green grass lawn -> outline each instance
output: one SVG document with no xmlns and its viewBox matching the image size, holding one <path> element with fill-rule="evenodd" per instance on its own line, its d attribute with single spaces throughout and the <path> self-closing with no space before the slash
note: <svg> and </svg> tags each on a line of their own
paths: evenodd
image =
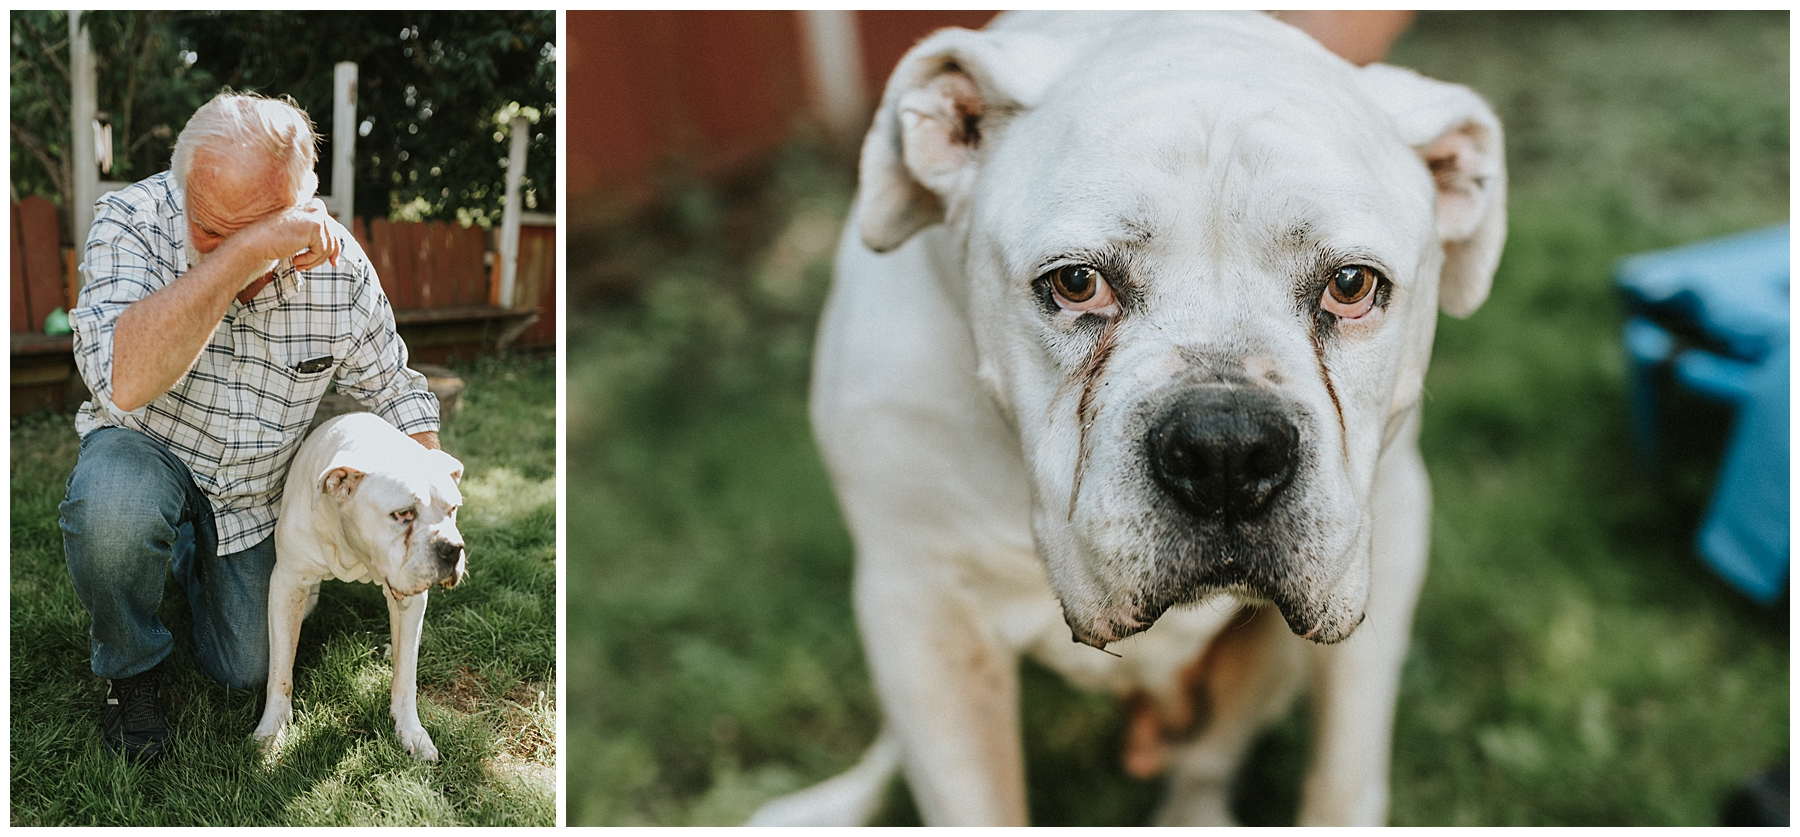
<svg viewBox="0 0 1800 837">
<path fill-rule="evenodd" d="M 317 610 L 303 625 L 296 665 L 296 724 L 277 760 L 267 764 L 249 738 L 261 712 L 262 692 L 229 692 L 197 672 L 185 596 L 171 578 L 160 613 L 177 638 L 164 697 L 174 735 L 169 751 L 151 766 L 130 766 L 101 747 L 98 725 L 105 684 L 88 670 L 88 619 L 68 581 L 56 511 L 77 451 L 72 415 L 44 413 L 13 422 L 11 440 L 11 825 L 553 825 L 555 820 L 555 365 L 548 359 L 481 362 L 458 369 L 467 382 L 461 410 L 445 422 L 441 441 L 465 466 L 465 506 L 458 519 L 470 554 L 466 583 L 431 595 L 419 666 L 420 716 L 442 754 L 438 765 L 414 762 L 397 743 L 388 713 L 390 669 L 386 607 L 375 585 L 326 582 Z"/>
<path fill-rule="evenodd" d="M 1691 548 L 1730 419 L 1719 407 L 1678 398 L 1655 478 L 1631 467 L 1619 306 L 1609 271 L 1620 256 L 1784 221 L 1788 212 L 1788 22 L 1784 14 L 1594 14 L 1426 14 L 1394 50 L 1393 61 L 1473 86 L 1493 103 L 1508 129 L 1512 231 L 1490 303 L 1468 321 L 1441 320 L 1422 441 L 1436 496 L 1433 554 L 1402 684 L 1394 746 L 1392 823 L 1412 825 L 1709 825 L 1734 784 L 1786 756 L 1789 728 L 1787 603 L 1761 610 L 1712 577 Z M 688 191 L 657 224 L 572 243 L 568 392 L 568 812 L 571 825 L 738 824 L 761 802 L 848 768 L 872 739 L 878 722 L 850 607 L 851 550 L 806 425 L 805 392 L 813 322 L 828 276 L 828 248 L 853 184 L 847 168 L 798 151 L 762 181 L 735 189 Z M 1051 673 L 1026 665 L 1023 714 L 1033 819 L 1044 824 L 1138 824 L 1146 820 L 1158 787 L 1126 777 L 1119 765 L 1124 714 L 1110 698 L 1071 691 Z M 1240 787 L 1239 814 L 1248 823 L 1291 823 L 1305 754 L 1305 718 L 1298 712 L 1257 745 Z M 898 782 L 882 823 L 917 821 Z"/>
</svg>

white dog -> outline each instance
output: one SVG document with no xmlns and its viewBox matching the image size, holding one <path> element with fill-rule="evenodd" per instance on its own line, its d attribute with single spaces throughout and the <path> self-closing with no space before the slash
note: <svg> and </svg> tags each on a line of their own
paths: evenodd
<svg viewBox="0 0 1800 837">
<path fill-rule="evenodd" d="M 462 464 L 447 453 L 425 448 L 373 413 L 352 413 L 325 422 L 305 440 L 290 467 L 276 529 L 276 563 L 269 590 L 270 665 L 265 710 L 253 738 L 267 749 L 274 749 L 291 717 L 294 661 L 301 623 L 316 603 L 321 580 L 331 578 L 380 584 L 387 593 L 393 663 L 391 712 L 400 741 L 409 753 L 421 760 L 437 761 L 439 752 L 418 719 L 416 691 L 417 657 L 428 588 L 440 583 L 449 588 L 462 581 L 466 566 L 463 538 L 456 525 Z"/>
<path fill-rule="evenodd" d="M 916 45 L 894 72 L 862 151 L 860 187 L 819 336 L 812 399 L 814 428 L 856 543 L 855 610 L 885 721 L 876 744 L 850 773 L 765 806 L 753 823 L 853 823 L 871 816 L 894 769 L 901 767 L 927 824 L 1019 824 L 1027 819 L 1016 682 L 1019 656 L 1028 653 L 1074 682 L 1134 700 L 1125 764 L 1137 775 L 1169 774 L 1160 823 L 1228 823 L 1230 781 L 1250 741 L 1308 681 L 1315 699 L 1315 740 L 1299 815 L 1303 823 L 1379 824 L 1386 821 L 1390 735 L 1400 668 L 1428 549 L 1429 485 L 1417 448 L 1421 393 L 1438 308 L 1464 317 L 1486 298 L 1505 234 L 1501 127 L 1473 92 L 1388 66 L 1352 67 L 1297 30 L 1257 13 L 1180 15 L 1009 14 L 984 31 L 942 30 Z"/>
</svg>

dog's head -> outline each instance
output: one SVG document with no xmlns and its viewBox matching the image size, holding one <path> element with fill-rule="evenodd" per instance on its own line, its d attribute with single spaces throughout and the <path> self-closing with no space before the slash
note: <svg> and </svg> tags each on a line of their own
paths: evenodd
<svg viewBox="0 0 1800 837">
<path fill-rule="evenodd" d="M 1099 646 L 1146 629 L 1169 607 L 1224 593 L 1275 602 L 1294 632 L 1321 643 L 1342 640 L 1360 623 L 1369 588 L 1373 476 L 1386 443 L 1411 434 L 1438 309 L 1465 316 L 1485 300 L 1504 237 L 1504 175 L 1499 122 L 1473 92 L 1385 65 L 1356 69 L 1289 27 L 1256 15 L 1175 21 L 1134 17 L 938 32 L 915 47 L 895 70 L 863 150 L 856 223 L 867 247 L 889 251 L 927 224 L 945 223 L 961 264 L 981 380 L 1018 429 L 1032 482 L 1034 536 L 1076 640 Z"/>
<path fill-rule="evenodd" d="M 438 583 L 448 588 L 460 583 L 467 571 L 464 539 L 457 527 L 457 512 L 463 501 L 458 486 L 464 468 L 458 460 L 440 450 L 429 450 L 409 439 L 399 439 L 391 448 L 359 448 L 338 453 L 318 477 L 315 501 L 335 504 L 345 541 L 395 597 L 415 595 Z"/>
</svg>

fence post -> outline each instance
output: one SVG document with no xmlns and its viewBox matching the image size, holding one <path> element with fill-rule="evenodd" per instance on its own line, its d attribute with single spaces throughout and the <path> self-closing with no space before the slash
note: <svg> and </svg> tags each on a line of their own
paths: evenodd
<svg viewBox="0 0 1800 837">
<path fill-rule="evenodd" d="M 73 242 L 79 263 L 87 239 L 99 190 L 94 130 L 97 93 L 96 68 L 87 30 L 80 22 L 81 11 L 69 11 L 70 39 L 71 109 L 70 121 L 71 136 L 73 206 L 69 207 Z"/>
<path fill-rule="evenodd" d="M 857 12 L 849 10 L 814 10 L 801 11 L 813 91 L 821 116 L 834 141 L 847 143 L 859 141 L 868 117 L 869 101 L 863 82 L 862 48 L 857 27 Z"/>
<path fill-rule="evenodd" d="M 502 219 L 502 229 L 499 245 L 502 262 L 498 305 L 503 309 L 514 308 L 515 285 L 519 247 L 520 227 L 523 208 L 520 194 L 530 130 L 530 120 L 523 116 L 515 116 L 510 123 L 511 142 Z"/>
<path fill-rule="evenodd" d="M 354 62 L 338 62 L 334 68 L 334 117 L 332 143 L 332 171 L 331 192 L 328 200 L 333 214 L 347 229 L 353 226 L 354 208 L 354 148 L 357 135 L 356 103 L 357 95 L 358 65 Z"/>
</svg>

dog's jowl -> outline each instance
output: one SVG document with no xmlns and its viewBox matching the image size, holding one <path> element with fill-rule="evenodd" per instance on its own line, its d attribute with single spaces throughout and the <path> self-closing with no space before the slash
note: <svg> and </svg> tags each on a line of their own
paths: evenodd
<svg viewBox="0 0 1800 837">
<path fill-rule="evenodd" d="M 1127 767 L 1167 777 L 1162 823 L 1227 823 L 1229 781 L 1254 735 L 1307 687 L 1318 709 L 1300 813 L 1303 823 L 1378 824 L 1386 820 L 1389 743 L 1398 678 L 1428 548 L 1429 488 L 1416 443 L 1422 386 L 1438 310 L 1465 317 L 1485 300 L 1506 231 L 1501 130 L 1490 109 L 1469 90 L 1388 66 L 1353 67 L 1293 28 L 1258 13 L 1168 15 L 1008 14 L 984 31 L 943 30 L 915 46 L 893 74 L 862 150 L 859 190 L 817 344 L 811 418 L 856 544 L 855 608 L 885 722 L 877 742 L 852 772 L 765 806 L 756 823 L 852 823 L 869 818 L 901 766 L 925 821 L 935 824 L 1021 824 L 1027 815 L 1017 705 L 1017 660 L 1028 653 L 1077 684 L 1134 699 Z"/>
</svg>

